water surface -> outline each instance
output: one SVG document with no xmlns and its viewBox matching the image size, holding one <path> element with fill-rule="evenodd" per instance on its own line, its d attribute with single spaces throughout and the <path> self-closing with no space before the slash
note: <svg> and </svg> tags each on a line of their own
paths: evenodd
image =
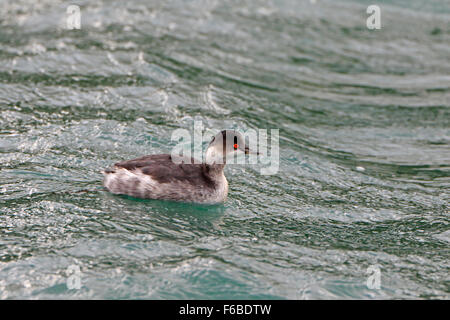
<svg viewBox="0 0 450 320">
<path fill-rule="evenodd" d="M 382 30 L 371 31 L 366 28 L 366 9 L 373 1 L 329 1 L 321 0 L 243 1 L 189 0 L 149 1 L 78 1 L 81 11 L 81 30 L 66 30 L 67 8 L 71 1 L 1 1 L 0 13 L 0 299 L 54 299 L 104 298 L 109 299 L 346 299 L 449 298 L 450 247 L 449 210 L 450 4 L 445 0 L 380 0 Z M 175 128 L 193 129 L 194 121 L 201 121 L 207 129 L 280 129 L 280 171 L 275 175 L 261 175 L 257 166 L 229 166 L 226 171 L 230 186 L 229 200 L 221 206 L 206 206 L 134 199 L 111 195 L 102 188 L 100 170 L 118 161 L 154 153 L 168 153 L 175 144 L 170 138 Z M 380 268 L 381 289 L 369 289 L 366 284 L 370 265 Z M 80 267 L 81 289 L 69 289 L 67 284 L 73 266 Z"/>
</svg>

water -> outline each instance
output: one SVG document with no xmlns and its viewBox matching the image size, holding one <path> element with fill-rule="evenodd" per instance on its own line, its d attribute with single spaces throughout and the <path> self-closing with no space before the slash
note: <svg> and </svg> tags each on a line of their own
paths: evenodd
<svg viewBox="0 0 450 320">
<path fill-rule="evenodd" d="M 366 7 L 374 1 L 241 1 L 192 0 L 146 1 L 77 1 L 81 9 L 81 30 L 66 30 L 67 8 L 71 1 L 1 1 L 0 20 L 0 298 L 53 299 L 105 298 L 110 299 L 188 299 L 245 298 L 258 299 L 449 298 L 450 243 L 449 216 L 450 3 L 446 0 L 380 1 L 382 30 L 371 31 L 366 28 Z M 176 128 L 192 130 L 194 121 L 201 121 L 206 128 L 278 128 L 280 132 L 280 171 L 274 176 L 261 175 L 257 166 L 230 166 L 225 170 L 231 187 L 228 202 L 219 206 L 204 206 L 157 201 L 145 201 L 111 195 L 102 188 L 100 171 L 114 162 L 147 154 L 169 152 L 175 143 L 169 139 Z M 369 267 L 379 268 L 381 288 L 372 290 L 367 286 Z"/>
</svg>

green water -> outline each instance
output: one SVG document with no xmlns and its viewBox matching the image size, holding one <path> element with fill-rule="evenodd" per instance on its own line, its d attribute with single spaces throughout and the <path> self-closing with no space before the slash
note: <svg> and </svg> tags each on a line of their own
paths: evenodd
<svg viewBox="0 0 450 320">
<path fill-rule="evenodd" d="M 67 8 L 71 1 L 0 1 L 0 299 L 56 299 L 104 298 L 111 299 L 208 299 L 227 298 L 309 299 L 450 298 L 449 194 L 450 176 L 450 3 L 446 0 L 377 1 L 381 8 L 382 29 L 370 31 L 366 27 L 368 1 L 283 0 L 263 1 L 174 0 L 162 1 L 76 1 L 81 10 L 81 30 L 66 30 Z M 280 171 L 274 175 L 261 175 L 257 166 L 230 166 L 225 169 L 230 187 L 229 199 L 221 206 L 204 206 L 127 198 L 110 194 L 103 189 L 100 171 L 113 163 L 147 154 L 170 152 L 175 143 L 169 138 L 178 127 L 192 131 L 195 119 L 209 129 L 280 129 Z M 367 287 L 368 267 L 379 267 L 381 289 Z M 80 289 L 69 285 L 73 266 L 79 268 Z"/>
</svg>

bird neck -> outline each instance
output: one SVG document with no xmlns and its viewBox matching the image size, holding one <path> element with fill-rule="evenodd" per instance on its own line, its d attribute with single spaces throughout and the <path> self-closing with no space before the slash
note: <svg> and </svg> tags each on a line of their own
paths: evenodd
<svg viewBox="0 0 450 320">
<path fill-rule="evenodd" d="M 206 150 L 205 159 L 205 163 L 212 166 L 218 165 L 222 165 L 222 169 L 226 162 L 226 156 L 224 156 L 225 151 L 219 151 L 217 147 L 213 146 L 211 146 Z"/>
<path fill-rule="evenodd" d="M 210 164 L 204 163 L 203 166 L 203 171 L 204 175 L 213 181 L 217 182 L 223 179 L 224 175 L 224 168 L 225 164 Z"/>
</svg>

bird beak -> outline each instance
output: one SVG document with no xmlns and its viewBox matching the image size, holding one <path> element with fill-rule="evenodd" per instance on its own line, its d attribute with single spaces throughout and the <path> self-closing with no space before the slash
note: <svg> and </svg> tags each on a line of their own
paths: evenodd
<svg viewBox="0 0 450 320">
<path fill-rule="evenodd" d="M 245 147 L 245 151 L 244 151 L 246 155 L 249 154 L 254 154 L 259 155 L 262 153 L 252 151 L 247 147 Z"/>
</svg>

